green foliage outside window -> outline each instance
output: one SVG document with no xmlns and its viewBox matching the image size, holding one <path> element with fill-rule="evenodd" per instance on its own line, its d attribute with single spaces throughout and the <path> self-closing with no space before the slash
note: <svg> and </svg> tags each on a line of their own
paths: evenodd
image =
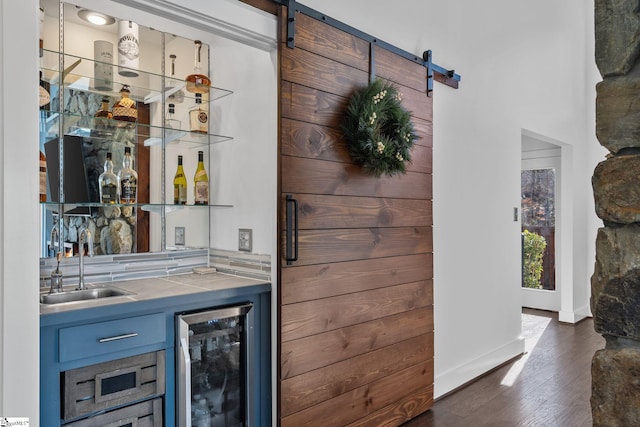
<svg viewBox="0 0 640 427">
<path fill-rule="evenodd" d="M 522 232 L 523 240 L 523 286 L 529 288 L 542 289 L 541 278 L 543 267 L 543 255 L 547 245 L 545 238 L 541 235 L 525 230 Z"/>
</svg>

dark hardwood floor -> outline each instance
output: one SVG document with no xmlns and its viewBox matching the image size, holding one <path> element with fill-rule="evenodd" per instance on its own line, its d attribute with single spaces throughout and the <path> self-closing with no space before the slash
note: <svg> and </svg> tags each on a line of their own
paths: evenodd
<svg viewBox="0 0 640 427">
<path fill-rule="evenodd" d="M 558 323 L 556 313 L 525 309 L 523 313 L 523 334 L 526 344 L 526 353 L 522 356 L 457 391 L 437 400 L 430 411 L 403 425 L 403 427 L 480 427 L 484 426 L 499 427 L 591 427 L 590 390 L 591 385 L 590 364 L 594 352 L 604 347 L 604 339 L 593 330 L 593 322 L 590 318 L 573 325 Z"/>
</svg>

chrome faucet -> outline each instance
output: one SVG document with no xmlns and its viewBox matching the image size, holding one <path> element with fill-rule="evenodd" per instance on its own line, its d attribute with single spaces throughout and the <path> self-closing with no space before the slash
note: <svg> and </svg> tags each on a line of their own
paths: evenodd
<svg viewBox="0 0 640 427">
<path fill-rule="evenodd" d="M 59 268 L 62 257 L 62 252 L 57 252 L 56 256 L 57 262 L 57 266 L 55 270 L 51 272 L 50 279 L 50 287 L 49 294 L 63 292 L 63 277 L 62 273 Z"/>
<path fill-rule="evenodd" d="M 86 242 L 88 248 L 87 255 L 91 257 L 93 256 L 93 238 L 91 233 L 86 227 L 82 227 L 79 233 L 78 238 L 79 260 L 79 282 L 78 286 L 76 290 L 85 290 L 84 277 L 84 246 Z"/>
</svg>

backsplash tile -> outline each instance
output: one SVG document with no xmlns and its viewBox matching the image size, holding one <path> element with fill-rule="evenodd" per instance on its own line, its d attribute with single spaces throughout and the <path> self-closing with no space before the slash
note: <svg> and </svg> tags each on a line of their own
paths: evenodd
<svg viewBox="0 0 640 427">
<path fill-rule="evenodd" d="M 269 254 L 257 254 L 242 252 L 229 251 L 217 249 L 211 249 L 209 254 L 210 266 L 214 267 L 219 271 L 242 276 L 271 281 L 271 258 Z"/>
<path fill-rule="evenodd" d="M 179 274 L 191 273 L 194 268 L 211 266 L 224 273 L 270 281 L 271 275 L 271 257 L 267 254 L 255 254 L 214 249 L 188 249 L 179 251 L 139 254 L 105 255 L 84 258 L 85 283 L 100 283 L 144 278 L 163 277 Z M 79 257 L 63 258 L 60 265 L 65 287 L 78 282 Z M 46 288 L 50 286 L 50 274 L 56 267 L 56 260 L 52 258 L 42 258 L 40 262 L 40 288 Z"/>
</svg>

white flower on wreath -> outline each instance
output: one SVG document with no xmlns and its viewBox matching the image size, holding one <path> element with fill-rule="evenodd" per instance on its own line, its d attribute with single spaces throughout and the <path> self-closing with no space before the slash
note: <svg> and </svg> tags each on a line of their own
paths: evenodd
<svg viewBox="0 0 640 427">
<path fill-rule="evenodd" d="M 386 96 L 387 92 L 388 91 L 384 90 L 373 96 L 373 99 L 374 105 L 377 104 Z"/>
</svg>

